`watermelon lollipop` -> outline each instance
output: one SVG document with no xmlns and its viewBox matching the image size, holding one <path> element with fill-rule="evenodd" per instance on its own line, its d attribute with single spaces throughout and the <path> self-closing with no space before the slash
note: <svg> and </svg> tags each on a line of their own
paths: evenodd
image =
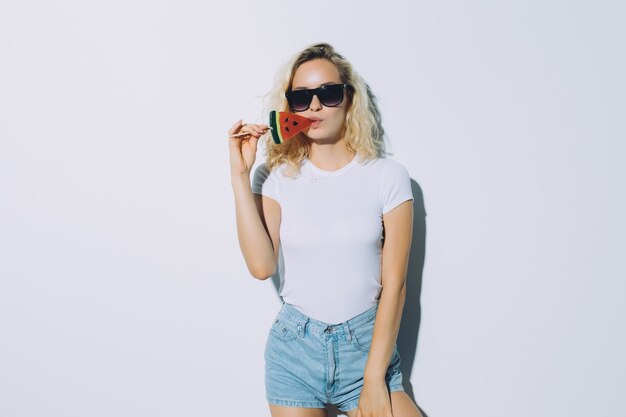
<svg viewBox="0 0 626 417">
<path fill-rule="evenodd" d="M 293 113 L 283 112 L 279 112 L 272 110 L 270 113 L 270 125 L 272 129 L 271 131 L 273 139 L 276 144 L 280 144 L 306 129 L 313 123 L 313 120 L 307 118 Z"/>
</svg>

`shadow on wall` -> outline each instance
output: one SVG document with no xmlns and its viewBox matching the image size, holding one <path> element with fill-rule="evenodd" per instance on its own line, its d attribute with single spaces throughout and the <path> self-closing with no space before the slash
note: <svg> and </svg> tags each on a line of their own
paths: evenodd
<svg viewBox="0 0 626 417">
<path fill-rule="evenodd" d="M 413 206 L 414 214 L 412 242 L 406 281 L 406 299 L 401 324 L 397 341 L 398 350 L 401 358 L 401 369 L 403 376 L 404 389 L 412 400 L 417 404 L 411 382 L 411 375 L 416 356 L 421 316 L 421 306 L 420 301 L 422 285 L 422 276 L 425 257 L 426 229 L 426 215 L 422 190 L 416 181 L 411 178 L 411 185 L 414 198 Z M 330 404 L 326 409 L 328 417 L 337 417 L 345 414 Z M 277 292 L 279 288 L 280 279 L 277 273 L 272 280 Z M 420 407 L 420 411 L 424 417 L 428 416 Z"/>
</svg>

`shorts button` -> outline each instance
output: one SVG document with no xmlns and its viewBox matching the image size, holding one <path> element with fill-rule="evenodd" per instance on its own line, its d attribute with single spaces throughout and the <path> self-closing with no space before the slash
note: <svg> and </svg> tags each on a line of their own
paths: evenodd
<svg viewBox="0 0 626 417">
<path fill-rule="evenodd" d="M 299 324 L 297 327 L 297 330 L 302 330 L 302 328 Z"/>
</svg>

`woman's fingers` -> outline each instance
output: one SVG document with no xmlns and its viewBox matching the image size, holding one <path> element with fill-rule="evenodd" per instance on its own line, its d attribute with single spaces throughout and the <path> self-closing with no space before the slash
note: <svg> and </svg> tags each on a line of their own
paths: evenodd
<svg viewBox="0 0 626 417">
<path fill-rule="evenodd" d="M 266 133 L 269 129 L 269 126 L 265 125 L 258 124 L 260 125 L 255 125 L 255 128 L 262 134 Z"/>
<path fill-rule="evenodd" d="M 243 125 L 243 121 L 241 119 L 234 124 L 228 132 L 229 134 L 229 136 L 232 136 L 234 134 L 236 134 Z"/>
<path fill-rule="evenodd" d="M 255 133 L 260 136 L 264 134 L 268 131 L 269 127 L 269 126 L 258 124 L 246 124 L 242 131 L 246 131 L 251 133 Z"/>
<path fill-rule="evenodd" d="M 245 124 L 240 119 L 229 131 L 229 138 L 244 138 L 250 136 L 258 138 L 264 134 L 269 130 L 269 126 L 260 124 Z"/>
<path fill-rule="evenodd" d="M 242 133 L 232 134 L 228 137 L 233 138 L 240 138 L 252 135 L 248 132 L 240 132 Z"/>
</svg>

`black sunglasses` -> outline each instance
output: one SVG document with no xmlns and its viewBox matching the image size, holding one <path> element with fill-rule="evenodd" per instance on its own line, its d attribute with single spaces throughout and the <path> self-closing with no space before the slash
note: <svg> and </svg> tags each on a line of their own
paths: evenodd
<svg viewBox="0 0 626 417">
<path fill-rule="evenodd" d="M 338 106 L 343 102 L 344 92 L 344 88 L 351 87 L 347 84 L 329 84 L 313 89 L 306 89 L 292 90 L 285 93 L 288 102 L 290 107 L 293 112 L 301 112 L 307 110 L 312 102 L 313 96 L 317 96 L 322 105 L 329 107 L 334 107 Z"/>
</svg>

